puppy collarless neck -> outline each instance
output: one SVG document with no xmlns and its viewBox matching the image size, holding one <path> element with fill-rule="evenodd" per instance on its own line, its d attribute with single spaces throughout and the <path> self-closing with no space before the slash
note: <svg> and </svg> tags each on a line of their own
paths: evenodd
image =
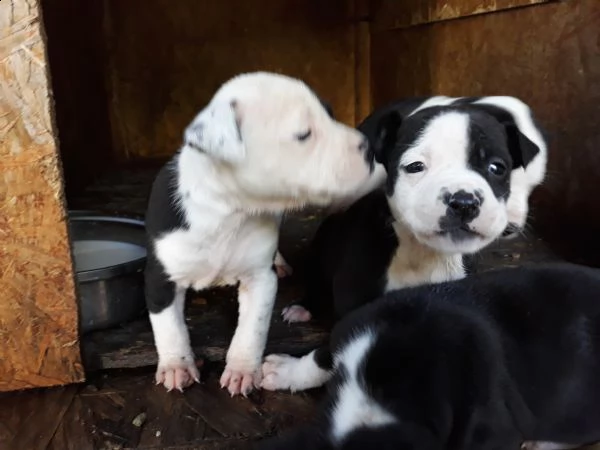
<svg viewBox="0 0 600 450">
<path fill-rule="evenodd" d="M 441 282 L 463 278 L 465 274 L 461 253 L 447 254 L 435 250 L 419 242 L 411 232 L 400 222 L 396 220 L 391 224 L 398 239 L 398 246 L 391 259 L 386 275 L 386 291 L 425 284 Z"/>
</svg>

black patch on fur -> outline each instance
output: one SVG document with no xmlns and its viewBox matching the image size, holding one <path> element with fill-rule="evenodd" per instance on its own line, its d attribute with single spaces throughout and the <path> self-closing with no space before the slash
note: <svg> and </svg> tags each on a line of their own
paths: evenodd
<svg viewBox="0 0 600 450">
<path fill-rule="evenodd" d="M 513 168 L 526 167 L 535 157 L 540 151 L 539 147 L 535 144 L 520 131 L 511 112 L 498 106 L 483 104 L 476 104 L 472 103 L 482 98 L 480 97 L 470 97 L 457 100 L 454 104 L 461 105 L 461 104 L 468 105 L 472 108 L 477 109 L 495 118 L 495 120 L 505 128 L 506 138 L 508 147 L 513 163 Z M 543 136 L 542 130 L 539 127 L 534 118 L 531 117 L 533 124 L 540 132 Z"/>
<path fill-rule="evenodd" d="M 145 224 L 147 240 L 147 260 L 145 270 L 145 292 L 147 306 L 150 312 L 157 313 L 161 311 L 172 303 L 176 285 L 168 280 L 163 267 L 156 257 L 154 250 L 155 240 L 164 234 L 179 229 L 189 229 L 181 210 L 177 205 L 180 199 L 177 189 L 178 181 L 177 156 L 170 160 L 159 172 L 152 185 L 145 218 Z"/>
<path fill-rule="evenodd" d="M 306 264 L 305 277 L 306 290 L 301 305 L 323 320 L 336 320 L 361 305 L 372 300 L 382 293 L 386 283 L 385 276 L 387 268 L 398 245 L 398 240 L 392 226 L 392 216 L 384 193 L 379 189 L 362 198 L 345 211 L 333 214 L 325 219 L 318 229 L 309 247 Z"/>
<path fill-rule="evenodd" d="M 597 298 L 600 287 L 600 270 L 569 264 L 537 264 L 488 272 L 456 281 L 394 291 L 346 316 L 333 330 L 329 343 L 332 353 L 341 352 L 362 329 L 374 330 L 376 341 L 365 356 L 365 363 L 359 376 L 364 391 L 398 420 L 395 424 L 376 428 L 357 427 L 337 446 L 327 441 L 332 431 L 331 410 L 341 392 L 338 387 L 348 376 L 342 370 L 335 374 L 323 407 L 309 427 L 296 431 L 304 435 L 286 441 L 288 446 L 264 447 L 274 449 L 313 449 L 337 448 L 354 449 L 381 448 L 414 450 L 450 448 L 458 450 L 491 450 L 518 449 L 523 440 L 580 443 L 600 442 L 600 386 L 596 378 L 600 370 L 600 303 Z"/>
<path fill-rule="evenodd" d="M 466 112 L 469 116 L 469 135 L 468 164 L 471 169 L 477 172 L 487 181 L 496 197 L 499 198 L 507 199 L 510 193 L 510 177 L 513 166 L 513 159 L 507 144 L 506 133 L 503 126 L 493 117 L 486 113 L 484 113 L 473 106 L 466 106 L 457 109 Z M 488 168 L 491 163 L 499 158 L 506 165 L 507 171 L 503 177 L 498 177 L 489 172 Z"/>
</svg>

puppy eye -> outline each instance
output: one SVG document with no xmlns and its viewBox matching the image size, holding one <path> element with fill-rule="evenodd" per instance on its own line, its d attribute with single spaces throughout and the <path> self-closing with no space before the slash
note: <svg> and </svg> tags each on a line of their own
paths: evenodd
<svg viewBox="0 0 600 450">
<path fill-rule="evenodd" d="M 404 171 L 411 174 L 418 173 L 424 171 L 426 167 L 424 163 L 420 162 L 414 162 L 412 163 L 407 165 L 403 167 Z"/>
<path fill-rule="evenodd" d="M 492 161 L 488 166 L 488 172 L 489 172 L 493 175 L 499 177 L 501 177 L 505 175 L 507 171 L 507 167 L 506 166 L 503 162 L 499 161 Z"/>
<path fill-rule="evenodd" d="M 296 136 L 295 136 L 298 141 L 303 142 L 310 138 L 311 134 L 312 136 L 312 132 L 310 129 L 306 131 L 307 132 L 296 134 Z"/>
</svg>

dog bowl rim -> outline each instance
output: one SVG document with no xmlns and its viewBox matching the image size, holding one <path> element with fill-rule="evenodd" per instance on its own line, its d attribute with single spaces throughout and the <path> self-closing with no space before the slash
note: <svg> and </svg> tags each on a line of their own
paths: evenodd
<svg viewBox="0 0 600 450">
<path fill-rule="evenodd" d="M 145 264 L 147 257 L 147 249 L 144 245 L 146 255 L 126 262 L 99 268 L 81 271 L 74 270 L 76 276 L 77 282 L 82 283 L 104 280 L 108 280 L 113 278 L 138 272 L 142 270 Z M 139 218 L 131 217 L 116 213 L 109 213 L 87 210 L 68 210 L 68 217 L 69 222 L 76 221 L 89 221 L 119 223 L 137 226 L 145 233 L 145 221 Z M 75 257 L 73 253 L 73 263 L 75 263 Z M 76 239 L 72 239 L 73 244 Z"/>
</svg>

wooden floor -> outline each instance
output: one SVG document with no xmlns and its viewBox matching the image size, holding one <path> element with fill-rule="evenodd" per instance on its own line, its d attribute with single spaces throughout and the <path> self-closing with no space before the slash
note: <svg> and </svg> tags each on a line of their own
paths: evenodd
<svg viewBox="0 0 600 450">
<path fill-rule="evenodd" d="M 203 384 L 193 386 L 183 394 L 176 392 L 166 393 L 163 387 L 154 385 L 154 366 L 156 360 L 149 323 L 144 313 L 139 319 L 110 330 L 95 332 L 83 337 L 81 345 L 89 381 L 81 385 L 0 395 L 0 450 L 72 450 L 137 448 L 144 449 L 247 449 L 252 441 L 267 436 L 308 420 L 315 411 L 321 391 L 299 394 L 256 392 L 248 398 L 232 398 L 217 385 L 227 347 L 235 326 L 236 314 L 235 290 L 230 289 L 193 295 L 189 298 L 187 315 L 195 353 L 205 358 L 202 374 Z M 80 196 L 70 199 L 70 209 L 93 209 L 143 214 L 148 188 L 156 170 L 119 171 L 111 174 Z M 304 353 L 325 340 L 328 334 L 318 324 L 286 326 L 280 319 L 281 308 L 302 293 L 299 276 L 281 281 L 266 352 Z M 540 240 L 533 236 L 500 242 L 475 258 L 475 270 L 480 271 L 506 266 L 556 259 Z M 280 246 L 283 254 L 298 271 L 303 252 L 319 221 L 317 212 L 311 211 L 285 219 Z"/>
</svg>

